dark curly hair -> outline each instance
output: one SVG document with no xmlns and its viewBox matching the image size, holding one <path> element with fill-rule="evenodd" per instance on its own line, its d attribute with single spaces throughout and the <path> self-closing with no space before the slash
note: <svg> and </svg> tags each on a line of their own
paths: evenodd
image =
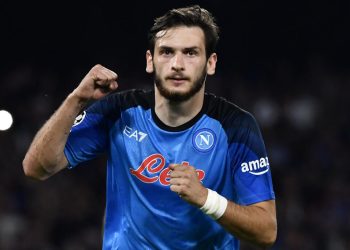
<svg viewBox="0 0 350 250">
<path fill-rule="evenodd" d="M 215 19 L 210 12 L 202 8 L 198 4 L 193 6 L 185 7 L 186 8 L 171 9 L 164 15 L 155 19 L 154 24 L 148 33 L 149 49 L 153 56 L 155 43 L 157 38 L 156 34 L 160 31 L 180 26 L 184 26 L 191 27 L 196 26 L 200 27 L 203 31 L 205 36 L 205 41 L 206 55 L 207 59 L 213 52 L 214 54 L 219 38 L 219 28 L 217 24 Z"/>
</svg>

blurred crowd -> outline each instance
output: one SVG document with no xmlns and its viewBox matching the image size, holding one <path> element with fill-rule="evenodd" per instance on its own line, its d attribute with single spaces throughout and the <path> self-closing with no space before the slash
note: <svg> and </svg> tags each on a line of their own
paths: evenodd
<svg viewBox="0 0 350 250">
<path fill-rule="evenodd" d="M 343 250 L 350 249 L 350 170 L 350 117 L 349 113 L 350 99 L 346 97 L 350 91 L 350 73 L 329 64 L 320 58 L 311 58 L 304 66 L 302 70 L 296 70 L 294 66 L 288 62 L 276 64 L 269 69 L 250 68 L 243 72 L 232 70 L 218 71 L 217 75 L 208 79 L 207 90 L 230 100 L 255 115 L 261 127 L 270 160 L 276 197 L 278 217 L 278 239 L 273 249 L 294 250 Z M 21 163 L 28 147 L 36 132 L 49 117 L 89 69 L 74 68 L 64 75 L 47 67 L 30 63 L 24 63 L 1 75 L 0 109 L 8 109 L 14 115 L 14 125 L 9 131 L 0 131 L 0 249 L 9 250 L 33 249 L 62 250 L 101 249 L 103 219 L 105 199 L 105 161 L 103 157 L 84 164 L 73 170 L 66 170 L 43 182 L 30 179 L 24 176 Z M 136 77 L 131 75 L 124 78 L 120 88 L 152 88 L 152 81 L 146 77 Z M 248 244 L 243 244 L 242 250 L 256 249 Z"/>
</svg>

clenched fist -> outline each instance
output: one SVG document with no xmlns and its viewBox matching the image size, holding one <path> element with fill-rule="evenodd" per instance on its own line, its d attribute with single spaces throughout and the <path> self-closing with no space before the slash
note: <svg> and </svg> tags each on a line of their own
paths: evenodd
<svg viewBox="0 0 350 250">
<path fill-rule="evenodd" d="M 176 192 L 181 198 L 189 203 L 198 207 L 202 207 L 206 200 L 208 191 L 202 184 L 196 170 L 193 166 L 189 166 L 186 164 L 170 164 L 169 167 L 171 169 L 170 178 L 170 187 L 171 191 Z"/>
<path fill-rule="evenodd" d="M 80 83 L 78 87 L 73 91 L 73 95 L 79 98 L 81 101 L 86 102 L 90 100 L 96 100 L 101 98 L 111 92 L 117 89 L 118 85 L 117 81 L 117 77 L 118 77 L 116 73 L 106 68 L 101 65 L 97 64 L 90 70 Z"/>
</svg>

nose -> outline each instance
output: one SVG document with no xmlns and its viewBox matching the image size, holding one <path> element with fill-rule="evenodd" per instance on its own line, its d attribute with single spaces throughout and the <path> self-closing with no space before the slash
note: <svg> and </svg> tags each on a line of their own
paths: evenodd
<svg viewBox="0 0 350 250">
<path fill-rule="evenodd" d="M 181 54 L 176 54 L 172 59 L 172 70 L 179 72 L 177 71 L 183 71 L 184 69 L 184 62 L 183 58 Z"/>
</svg>

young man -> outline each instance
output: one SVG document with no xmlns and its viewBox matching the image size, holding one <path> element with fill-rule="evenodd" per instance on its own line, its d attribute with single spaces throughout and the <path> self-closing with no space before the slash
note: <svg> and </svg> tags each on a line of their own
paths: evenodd
<svg viewBox="0 0 350 250">
<path fill-rule="evenodd" d="M 218 40 L 218 28 L 211 14 L 198 6 L 169 10 L 165 15 L 157 19 L 149 34 L 150 47 L 146 54 L 146 72 L 154 74 L 155 91 L 132 90 L 119 93 L 109 93 L 117 89 L 117 74 L 101 65 L 95 65 L 38 133 L 34 139 L 23 161 L 25 175 L 44 180 L 66 167 L 71 168 L 104 152 L 108 153 L 107 172 L 107 199 L 103 249 L 239 249 L 239 238 L 265 247 L 273 244 L 276 238 L 276 217 L 274 197 L 269 164 L 261 134 L 255 120 L 250 114 L 224 99 L 205 93 L 205 81 L 207 76 L 215 73 L 217 57 L 215 47 Z M 87 103 L 92 100 L 97 101 L 85 110 Z"/>
</svg>

